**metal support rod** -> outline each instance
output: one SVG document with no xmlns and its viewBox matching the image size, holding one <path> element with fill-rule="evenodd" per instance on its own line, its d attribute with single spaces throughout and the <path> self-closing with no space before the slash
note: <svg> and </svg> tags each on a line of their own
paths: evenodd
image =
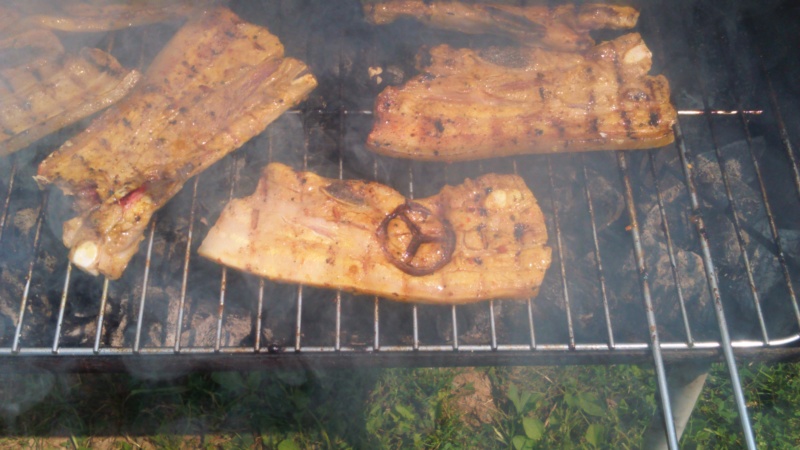
<svg viewBox="0 0 800 450">
<path fill-rule="evenodd" d="M 700 242 L 706 275 L 721 338 L 721 348 L 728 367 L 735 399 L 745 439 L 748 449 L 756 449 L 753 432 L 750 422 L 743 391 L 731 343 L 730 335 L 719 290 L 715 266 L 711 254 L 710 247 L 700 209 L 698 196 L 693 179 L 691 165 L 687 158 L 687 151 L 679 123 L 675 127 L 676 144 L 678 148 L 682 166 L 690 196 L 690 201 L 692 209 L 693 220 Z"/>
<path fill-rule="evenodd" d="M 586 159 L 582 154 L 580 160 L 582 168 L 584 191 L 591 221 L 591 225 L 594 248 L 595 264 L 597 269 L 597 273 L 603 305 L 605 322 L 607 331 L 608 345 L 611 350 L 615 347 L 615 343 L 610 310 L 606 288 L 605 278 L 601 254 L 600 252 L 598 234 L 594 209 L 593 201 L 589 184 L 589 177 L 587 169 Z"/>
<path fill-rule="evenodd" d="M 183 269 L 177 322 L 176 327 L 174 347 L 174 352 L 179 353 L 181 349 L 181 336 L 183 328 L 184 313 L 189 274 L 192 242 L 193 240 L 194 225 L 197 203 L 197 194 L 199 181 L 201 175 L 198 174 L 195 178 L 192 190 L 192 196 L 184 257 Z"/>
<path fill-rule="evenodd" d="M 12 347 L 12 352 L 17 354 L 20 350 L 20 342 L 24 319 L 30 292 L 31 285 L 34 272 L 34 268 L 37 258 L 39 247 L 42 226 L 47 208 L 48 195 L 45 191 L 37 217 L 37 221 L 35 227 L 35 232 L 32 245 L 32 250 L 21 300 L 18 319 L 14 335 Z"/>
<path fill-rule="evenodd" d="M 569 342 L 569 348 L 574 349 L 576 345 L 570 302 L 569 290 L 567 282 L 566 271 L 564 260 L 564 254 L 559 216 L 558 202 L 556 200 L 554 176 L 552 161 L 552 157 L 548 157 L 547 162 L 551 196 L 551 204 L 553 211 L 553 218 L 556 237 L 556 247 L 558 256 L 560 272 L 560 277 L 567 322 Z"/>
<path fill-rule="evenodd" d="M 142 291 L 139 304 L 133 351 L 137 355 L 140 351 L 141 339 L 146 299 L 151 261 L 155 227 L 156 225 L 156 218 L 153 218 L 150 225 L 149 236 L 147 245 L 145 266 L 142 284 Z"/>
<path fill-rule="evenodd" d="M 658 332 L 648 279 L 648 274 L 643 251 L 631 184 L 628 172 L 626 157 L 624 151 L 618 151 L 617 155 L 619 167 L 622 174 L 626 204 L 631 225 L 631 233 L 633 241 L 635 260 L 639 273 L 649 333 L 651 350 L 656 370 L 658 389 L 660 397 L 667 441 L 670 449 L 678 449 L 678 441 L 673 418 L 672 408 L 666 378 L 664 362 L 662 355 L 660 338 Z"/>
<path fill-rule="evenodd" d="M 707 378 L 709 369 L 709 363 L 677 363 L 667 365 L 666 371 L 669 393 L 672 400 L 672 408 L 677 436 L 679 440 L 684 431 Z M 645 432 L 642 448 L 650 450 L 663 450 L 668 448 L 662 417 L 656 414 Z"/>
</svg>

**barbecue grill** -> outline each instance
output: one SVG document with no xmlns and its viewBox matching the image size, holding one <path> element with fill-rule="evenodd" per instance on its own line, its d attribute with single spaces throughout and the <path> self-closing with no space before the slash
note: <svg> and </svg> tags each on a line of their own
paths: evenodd
<svg viewBox="0 0 800 450">
<path fill-rule="evenodd" d="M 413 74 L 413 56 L 421 46 L 439 42 L 482 46 L 486 39 L 433 30 L 408 20 L 376 28 L 361 21 L 358 2 L 241 2 L 232 8 L 248 19 L 264 25 L 280 37 L 290 55 L 307 61 L 321 85 L 299 109 L 290 111 L 245 146 L 191 181 L 151 222 L 139 252 L 119 281 L 88 276 L 69 265 L 60 237 L 62 219 L 68 215 L 68 204 L 57 191 L 40 192 L 32 179 L 38 162 L 82 125 L 58 132 L 0 164 L 0 365 L 17 368 L 31 365 L 59 371 L 242 370 L 270 367 L 423 366 L 654 363 L 667 439 L 672 448 L 698 394 L 668 389 L 668 367 L 689 362 L 725 360 L 746 442 L 755 447 L 737 367 L 743 358 L 796 359 L 800 353 L 800 314 L 796 292 L 800 278 L 800 168 L 797 161 L 798 68 L 796 56 L 800 35 L 791 18 L 799 15 L 785 1 L 753 9 L 743 6 L 720 11 L 713 1 L 649 2 L 641 5 L 640 31 L 654 54 L 654 72 L 668 76 L 679 115 L 675 145 L 647 151 L 523 156 L 454 164 L 400 161 L 373 155 L 364 149 L 375 95 L 387 85 L 401 83 Z M 263 167 L 274 160 L 329 177 L 372 179 L 417 199 L 485 172 L 517 173 L 527 181 L 545 213 L 554 258 L 538 297 L 523 301 L 498 300 L 467 306 L 435 306 L 396 303 L 374 297 L 276 283 L 220 267 L 198 257 L 196 249 L 228 199 L 251 194 Z M 159 25 L 113 33 L 98 39 L 130 66 L 148 60 L 152 42 L 165 42 L 176 26 Z"/>
</svg>

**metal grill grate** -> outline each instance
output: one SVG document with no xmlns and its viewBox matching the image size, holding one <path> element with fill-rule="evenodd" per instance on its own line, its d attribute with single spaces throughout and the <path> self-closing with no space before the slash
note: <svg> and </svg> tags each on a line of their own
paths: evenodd
<svg viewBox="0 0 800 450">
<path fill-rule="evenodd" d="M 13 156 L 0 174 L 3 184 L 0 226 L 3 315 L 0 331 L 0 364 L 32 363 L 70 370 L 116 370 L 141 363 L 169 368 L 244 369 L 264 366 L 552 364 L 654 361 L 664 416 L 672 418 L 664 361 L 722 357 L 727 363 L 747 442 L 753 442 L 734 355 L 796 355 L 800 338 L 800 315 L 796 295 L 800 246 L 794 241 L 800 200 L 800 170 L 775 89 L 761 58 L 749 59 L 751 81 L 767 95 L 751 98 L 701 62 L 697 74 L 668 73 L 674 92 L 697 93 L 700 103 L 676 99 L 680 110 L 675 145 L 656 150 L 572 155 L 541 155 L 450 165 L 393 161 L 368 154 L 356 143 L 364 141 L 372 112 L 344 98 L 353 88 L 341 80 L 332 83 L 330 104 L 312 98 L 305 110 L 290 111 L 258 138 L 191 182 L 150 224 L 141 251 L 120 281 L 94 279 L 72 270 L 58 241 L 58 194 L 38 193 L 30 178 L 36 164 Z M 393 303 L 378 298 L 275 283 L 211 265 L 197 257 L 195 250 L 225 202 L 250 193 L 261 168 L 268 161 L 281 161 L 328 176 L 368 178 L 391 185 L 410 197 L 430 195 L 447 183 L 490 171 L 517 173 L 527 180 L 545 212 L 554 259 L 539 297 L 522 302 L 497 300 L 476 305 L 443 307 Z M 691 61 L 713 60 L 719 52 L 709 45 L 691 45 L 691 37 L 676 45 L 657 31 L 682 18 L 676 13 L 658 23 L 647 8 L 642 14 L 657 56 L 688 49 Z M 328 44 L 338 46 L 338 58 L 328 63 L 341 78 L 377 62 L 371 50 L 361 60 L 348 60 L 346 32 Z M 320 57 L 314 33 L 293 48 L 304 49 L 311 64 Z M 711 94 L 726 88 L 735 93 L 729 106 Z M 674 421 L 666 420 L 671 446 L 677 443 Z M 736 59 L 727 54 L 728 72 L 739 73 Z M 360 89 L 372 81 L 360 72 Z M 661 61 L 667 72 L 676 69 Z"/>
</svg>

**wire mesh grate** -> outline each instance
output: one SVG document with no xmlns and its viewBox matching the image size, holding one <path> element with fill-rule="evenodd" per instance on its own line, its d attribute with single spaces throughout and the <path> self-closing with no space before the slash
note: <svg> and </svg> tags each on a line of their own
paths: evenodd
<svg viewBox="0 0 800 450">
<path fill-rule="evenodd" d="M 378 87 L 363 68 L 386 66 L 382 38 L 357 27 L 334 37 L 293 32 L 282 6 L 272 20 L 292 51 L 321 67 L 325 101 L 313 97 L 304 109 L 290 111 L 255 139 L 195 179 L 152 220 L 140 252 L 123 278 L 114 282 L 73 271 L 59 242 L 58 213 L 64 199 L 38 191 L 30 177 L 36 163 L 14 156 L 0 163 L 0 270 L 0 362 L 13 364 L 25 357 L 54 357 L 40 363 L 58 365 L 57 360 L 82 362 L 77 367 L 112 367 L 107 357 L 159 357 L 165 364 L 194 366 L 199 360 L 214 367 L 214 356 L 239 369 L 257 359 L 259 367 L 302 357 L 302 364 L 431 364 L 444 365 L 654 362 L 661 399 L 668 399 L 664 364 L 674 358 L 723 358 L 727 363 L 747 442 L 753 441 L 736 364 L 736 355 L 779 348 L 799 348 L 800 316 L 796 293 L 800 270 L 797 222 L 800 203 L 800 166 L 779 94 L 759 48 L 744 36 L 745 63 L 715 39 L 696 45 L 699 32 L 687 28 L 671 37 L 660 33 L 683 19 L 678 7 L 657 20 L 654 6 L 641 15 L 658 61 L 672 82 L 680 115 L 674 146 L 636 152 L 519 156 L 475 163 L 427 164 L 392 160 L 367 153 L 362 144 L 373 118 L 369 103 Z M 410 198 L 430 196 L 444 185 L 489 172 L 517 173 L 527 181 L 545 212 L 554 259 L 538 297 L 521 301 L 498 299 L 471 306 L 400 304 L 372 296 L 276 283 L 216 266 L 197 257 L 195 250 L 227 200 L 251 194 L 263 165 L 276 160 L 332 178 L 362 178 L 388 184 Z M 674 54 L 698 62 L 696 73 L 668 64 Z M 674 423 L 666 421 L 671 445 L 676 446 Z M 670 401 L 662 402 L 664 415 L 671 418 Z M 350 33 L 369 43 L 354 45 Z M 748 95 L 743 87 L 764 95 Z"/>
</svg>

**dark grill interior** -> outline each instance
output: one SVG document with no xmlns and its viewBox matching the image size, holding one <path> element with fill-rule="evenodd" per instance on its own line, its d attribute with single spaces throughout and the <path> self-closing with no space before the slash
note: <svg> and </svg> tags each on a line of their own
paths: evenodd
<svg viewBox="0 0 800 450">
<path fill-rule="evenodd" d="M 137 255 L 120 281 L 107 282 L 70 269 L 60 237 L 61 220 L 69 215 L 69 203 L 56 191 L 40 192 L 31 178 L 40 159 L 82 126 L 64 130 L 7 159 L 0 160 L 0 360 L 4 364 L 36 363 L 71 370 L 116 370 L 141 361 L 166 367 L 240 368 L 283 364 L 484 364 L 636 362 L 688 357 L 719 357 L 731 348 L 743 354 L 749 349 L 798 348 L 800 320 L 796 295 L 800 273 L 800 180 L 797 161 L 798 62 L 797 8 L 785 2 L 720 9 L 712 2 L 643 3 L 638 30 L 654 54 L 654 72 L 668 76 L 679 115 L 676 144 L 649 151 L 524 156 L 454 164 L 408 162 L 375 156 L 364 149 L 375 95 L 388 84 L 399 84 L 413 75 L 414 56 L 421 46 L 443 42 L 476 46 L 503 42 L 432 30 L 408 20 L 377 28 L 363 23 L 357 2 L 285 2 L 242 2 L 232 5 L 244 18 L 267 25 L 284 43 L 288 54 L 307 61 L 321 84 L 301 108 L 284 115 L 262 134 L 194 180 L 157 215 Z M 501 300 L 466 306 L 417 306 L 327 290 L 278 284 L 222 268 L 196 256 L 197 247 L 229 198 L 250 195 L 265 164 L 276 160 L 326 176 L 377 180 L 416 198 L 434 194 L 443 186 L 490 171 L 523 175 L 545 212 L 554 258 L 539 296 L 526 302 Z M 161 25 L 115 33 L 113 51 L 128 65 L 146 62 L 176 28 Z M 381 67 L 381 83 L 368 69 Z M 724 310 L 724 323 L 715 306 L 715 297 Z M 108 46 L 110 37 L 93 37 Z"/>
</svg>

